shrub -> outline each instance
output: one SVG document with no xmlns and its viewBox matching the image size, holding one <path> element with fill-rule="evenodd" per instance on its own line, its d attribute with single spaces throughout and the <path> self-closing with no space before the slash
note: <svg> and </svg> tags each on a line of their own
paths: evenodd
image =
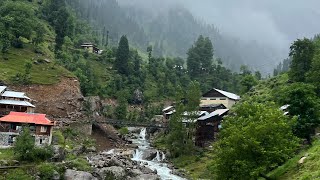
<svg viewBox="0 0 320 180">
<path fill-rule="evenodd" d="M 43 164 L 40 164 L 42 165 L 38 166 L 39 173 L 40 173 L 39 175 L 41 179 L 42 180 L 50 180 L 52 179 L 54 175 L 55 169 L 54 165 L 47 163 Z"/>
<path fill-rule="evenodd" d="M 12 169 L 14 170 L 9 170 L 8 173 L 4 179 L 9 180 L 33 180 L 33 177 L 31 176 L 26 172 L 21 169 Z"/>
<path fill-rule="evenodd" d="M 127 127 L 122 127 L 119 131 L 121 135 L 125 135 L 129 133 L 129 131 Z"/>
</svg>

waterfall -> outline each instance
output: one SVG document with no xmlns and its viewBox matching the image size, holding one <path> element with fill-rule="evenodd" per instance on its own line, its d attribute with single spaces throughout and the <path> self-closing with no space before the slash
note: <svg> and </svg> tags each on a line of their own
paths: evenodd
<svg viewBox="0 0 320 180">
<path fill-rule="evenodd" d="M 160 162 L 161 160 L 160 156 L 160 152 L 158 150 L 156 156 L 153 160 L 154 161 L 156 161 Z"/>
<path fill-rule="evenodd" d="M 143 128 L 140 133 L 139 136 L 142 140 L 146 140 L 145 136 L 146 138 L 146 128 Z"/>
<path fill-rule="evenodd" d="M 142 160 L 143 153 L 144 152 L 139 150 L 139 149 L 136 149 L 133 155 L 133 159 L 138 160 Z"/>
<path fill-rule="evenodd" d="M 166 158 L 165 154 L 166 153 L 162 152 L 162 157 L 161 161 L 165 160 Z"/>
<path fill-rule="evenodd" d="M 168 164 L 162 161 L 165 159 L 165 153 L 157 150 L 156 157 L 151 161 L 144 159 L 143 160 L 144 154 L 145 152 L 150 149 L 154 149 L 150 146 L 150 144 L 146 138 L 146 128 L 142 128 L 139 134 L 137 133 L 136 135 L 137 139 L 133 139 L 133 143 L 137 145 L 138 145 L 138 147 L 133 153 L 132 161 L 133 160 L 142 163 L 146 166 L 152 170 L 157 170 L 157 174 L 160 176 L 161 180 L 185 180 L 185 179 L 176 175 L 172 174 L 171 173 L 172 169 L 168 168 Z"/>
</svg>

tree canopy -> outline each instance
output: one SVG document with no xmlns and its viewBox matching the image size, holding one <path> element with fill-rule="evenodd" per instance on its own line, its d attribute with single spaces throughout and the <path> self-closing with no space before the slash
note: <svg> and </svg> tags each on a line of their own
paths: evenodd
<svg viewBox="0 0 320 180">
<path fill-rule="evenodd" d="M 222 122 L 222 130 L 220 133 L 218 142 L 215 145 L 215 159 L 212 170 L 216 173 L 217 179 L 256 179 L 261 176 L 263 176 L 272 169 L 283 163 L 293 155 L 297 146 L 297 138 L 292 134 L 291 126 L 294 122 L 295 119 L 291 119 L 286 116 L 273 104 L 264 104 L 244 102 L 236 107 L 233 112 L 234 115 L 229 116 Z"/>
</svg>

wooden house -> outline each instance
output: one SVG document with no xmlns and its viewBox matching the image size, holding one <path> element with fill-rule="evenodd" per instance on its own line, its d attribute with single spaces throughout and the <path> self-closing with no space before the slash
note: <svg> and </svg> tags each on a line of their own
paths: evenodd
<svg viewBox="0 0 320 180">
<path fill-rule="evenodd" d="M 223 104 L 225 107 L 230 109 L 236 102 L 240 100 L 240 96 L 237 95 L 233 93 L 228 92 L 214 88 L 214 89 L 211 90 L 202 95 L 200 102 L 200 106 L 203 106 L 213 104 Z"/>
<path fill-rule="evenodd" d="M 216 138 L 217 133 L 218 133 L 221 126 L 221 120 L 222 122 L 224 116 L 229 112 L 229 109 L 219 109 L 206 115 L 198 118 L 197 121 L 197 125 L 195 139 L 195 144 L 198 146 L 204 147 L 207 142 L 210 142 L 215 140 Z"/>
<path fill-rule="evenodd" d="M 8 147 L 13 146 L 17 136 L 21 133 L 23 125 L 24 126 L 30 127 L 30 131 L 35 140 L 35 144 L 38 146 L 50 145 L 52 141 L 52 132 L 54 124 L 54 122 L 47 119 L 45 114 L 33 114 L 18 112 L 10 112 L 10 114 L 0 118 L 0 147 Z"/>
<path fill-rule="evenodd" d="M 8 113 L 12 111 L 19 112 L 33 113 L 35 109 L 35 107 L 32 103 L 31 105 L 31 100 L 30 98 L 26 96 L 24 92 L 20 92 L 8 91 L 6 86 L 0 86 L 0 116 L 7 115 Z"/>
<path fill-rule="evenodd" d="M 81 47 L 91 53 L 100 54 L 102 53 L 102 49 L 101 51 L 95 44 L 91 43 L 83 43 L 81 46 Z"/>
</svg>

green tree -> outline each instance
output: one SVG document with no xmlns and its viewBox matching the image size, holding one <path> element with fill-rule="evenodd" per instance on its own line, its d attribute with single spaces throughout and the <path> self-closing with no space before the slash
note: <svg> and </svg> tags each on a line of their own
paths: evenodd
<svg viewBox="0 0 320 180">
<path fill-rule="evenodd" d="M 283 104 L 290 104 L 289 108 L 288 108 L 290 115 L 294 115 L 298 117 L 297 123 L 293 126 L 293 130 L 296 135 L 301 138 L 305 138 L 311 145 L 311 135 L 313 135 L 315 131 L 315 128 L 319 126 L 320 122 L 319 115 L 319 100 L 316 95 L 314 86 L 308 84 L 302 83 L 295 83 L 281 90 L 280 102 Z"/>
<path fill-rule="evenodd" d="M 315 47 L 312 41 L 306 38 L 302 39 L 297 40 L 291 45 L 289 54 L 292 59 L 291 66 L 290 64 L 289 78 L 294 81 L 297 82 L 305 82 L 306 78 L 306 74 L 310 69 L 315 50 Z"/>
<path fill-rule="evenodd" d="M 118 48 L 116 54 L 116 59 L 114 64 L 114 68 L 120 73 L 124 75 L 128 75 L 128 69 L 129 51 L 129 45 L 128 40 L 126 36 L 122 36 L 120 40 Z"/>
<path fill-rule="evenodd" d="M 256 79 L 253 75 L 249 74 L 250 75 L 246 75 L 242 77 L 240 83 L 242 87 L 241 92 L 243 94 L 249 91 L 250 91 L 250 89 L 254 86 L 258 84 L 257 80 Z"/>
<path fill-rule="evenodd" d="M 291 127 L 293 123 L 294 119 L 290 119 L 286 116 L 273 104 L 262 104 L 245 102 L 235 107 L 234 111 L 234 115 L 229 116 L 223 121 L 222 126 L 223 127 L 219 135 L 219 139 L 215 146 L 215 160 L 212 166 L 213 170 L 217 176 L 216 179 L 256 179 L 261 176 L 265 176 L 266 173 L 283 163 L 293 155 L 298 145 L 296 137 L 292 133 Z"/>
<path fill-rule="evenodd" d="M 214 53 L 213 46 L 211 40 L 207 37 L 208 38 L 204 38 L 201 34 L 199 37 L 192 47 L 188 50 L 187 55 L 188 55 L 187 60 L 187 69 L 189 74 L 192 79 L 196 79 L 209 72 L 209 68 L 211 67 L 213 58 L 213 51 Z"/>
<path fill-rule="evenodd" d="M 13 149 L 15 154 L 19 159 L 25 161 L 32 160 L 34 159 L 33 155 L 34 156 L 33 152 L 35 147 L 35 141 L 34 137 L 31 136 L 29 128 L 25 127 L 24 127 L 21 134 L 18 136 Z"/>
</svg>

